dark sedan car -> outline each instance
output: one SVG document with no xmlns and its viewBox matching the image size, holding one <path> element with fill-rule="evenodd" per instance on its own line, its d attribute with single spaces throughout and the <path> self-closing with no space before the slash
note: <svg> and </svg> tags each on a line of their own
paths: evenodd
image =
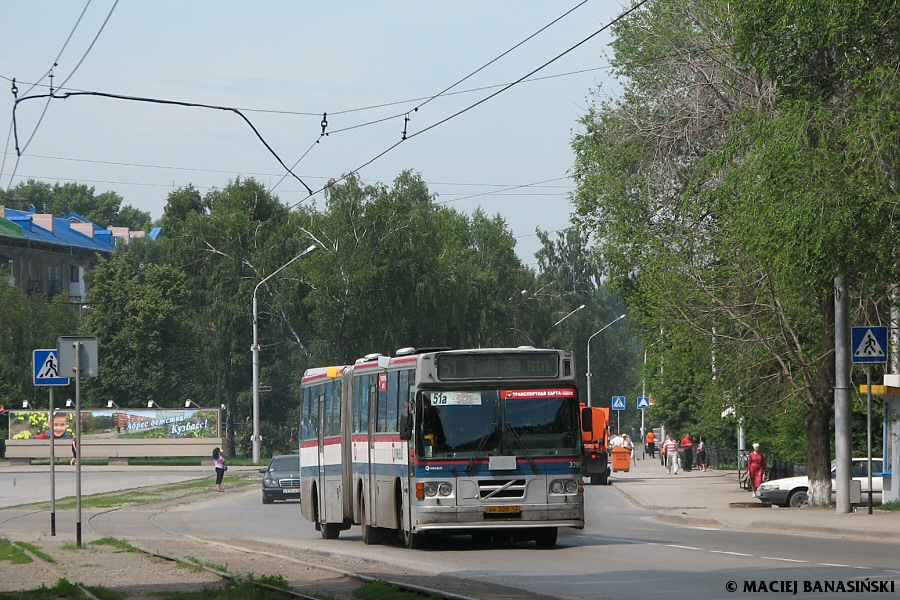
<svg viewBox="0 0 900 600">
<path fill-rule="evenodd" d="M 299 501 L 301 489 L 299 465 L 299 455 L 280 455 L 272 458 L 267 468 L 261 468 L 260 472 L 265 474 L 262 481 L 262 504 L 270 504 L 277 500 L 284 500 L 295 499 Z"/>
</svg>

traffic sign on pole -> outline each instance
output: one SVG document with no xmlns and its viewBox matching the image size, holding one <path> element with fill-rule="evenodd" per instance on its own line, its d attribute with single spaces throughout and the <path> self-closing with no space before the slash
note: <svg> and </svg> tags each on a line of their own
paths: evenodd
<svg viewBox="0 0 900 600">
<path fill-rule="evenodd" d="M 625 396 L 612 396 L 612 410 L 622 411 L 626 409 L 626 400 Z"/>
<path fill-rule="evenodd" d="M 650 397 L 646 397 L 642 396 L 637 398 L 637 408 L 641 410 L 649 408 L 651 404 Z"/>
<path fill-rule="evenodd" d="M 852 363 L 887 363 L 888 331 L 887 326 L 864 326 L 851 328 Z"/>
<path fill-rule="evenodd" d="M 37 349 L 33 351 L 33 375 L 34 385 L 39 386 L 65 386 L 69 384 L 69 378 L 61 375 L 61 371 L 59 363 L 59 357 L 57 349 Z"/>
</svg>

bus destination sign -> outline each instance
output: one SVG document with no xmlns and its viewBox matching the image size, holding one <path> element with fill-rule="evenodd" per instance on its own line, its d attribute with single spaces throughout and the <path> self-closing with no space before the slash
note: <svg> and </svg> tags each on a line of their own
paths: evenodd
<svg viewBox="0 0 900 600">
<path fill-rule="evenodd" d="M 438 354 L 436 362 L 438 378 L 442 380 L 462 380 L 466 379 L 487 380 L 546 378 L 557 378 L 559 374 L 558 354 L 554 352 L 511 352 L 490 354 L 472 353 L 456 353 Z"/>
</svg>

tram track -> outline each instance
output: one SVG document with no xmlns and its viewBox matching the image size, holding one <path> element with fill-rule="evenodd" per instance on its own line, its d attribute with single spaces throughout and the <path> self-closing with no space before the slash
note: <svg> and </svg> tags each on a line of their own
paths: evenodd
<svg viewBox="0 0 900 600">
<path fill-rule="evenodd" d="M 148 557 L 165 560 L 184 567 L 202 570 L 224 580 L 252 575 L 257 578 L 258 572 L 233 573 L 210 566 L 220 564 L 215 557 L 240 555 L 253 558 L 255 566 L 262 571 L 273 570 L 277 573 L 285 574 L 285 565 L 291 565 L 297 569 L 289 569 L 289 573 L 303 573 L 303 579 L 315 582 L 327 581 L 327 587 L 339 589 L 353 589 L 375 581 L 381 581 L 403 590 L 450 600 L 484 600 L 484 596 L 469 596 L 440 586 L 440 582 L 446 582 L 449 578 L 431 578 L 438 586 L 417 584 L 387 575 L 388 565 L 366 559 L 354 559 L 310 549 L 296 550 L 280 546 L 277 552 L 271 546 L 247 540 L 243 543 L 227 542 L 173 530 L 159 521 L 167 510 L 155 510 L 144 516 L 144 521 L 156 531 L 158 535 L 148 536 L 146 541 L 128 542 L 130 546 Z M 128 507 L 116 507 L 92 514 L 87 521 L 87 528 L 92 534 L 103 536 L 111 532 L 99 521 Z M 251 578 L 250 584 L 282 593 L 288 598 L 317 598 L 304 592 L 275 587 Z M 346 564 L 356 564 L 359 568 L 349 569 Z M 461 582 L 456 582 L 454 587 L 461 588 Z M 200 548 L 208 548 L 210 552 L 203 552 Z M 131 516 L 138 511 L 128 510 Z M 160 551 L 159 545 L 167 549 Z M 344 566 L 334 566 L 343 562 Z M 198 556 L 206 557 L 201 561 Z"/>
</svg>

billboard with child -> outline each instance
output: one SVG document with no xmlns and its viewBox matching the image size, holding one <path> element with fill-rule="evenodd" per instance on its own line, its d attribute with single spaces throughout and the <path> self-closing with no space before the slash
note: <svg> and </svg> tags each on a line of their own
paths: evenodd
<svg viewBox="0 0 900 600">
<path fill-rule="evenodd" d="M 191 438 L 218 438 L 220 429 L 220 409 L 161 409 L 157 410 L 131 409 L 90 409 L 81 411 L 81 426 L 82 436 L 99 436 L 118 439 Z M 75 433 L 75 411 L 55 410 L 52 420 L 48 411 L 23 410 L 19 411 L 9 411 L 9 439 L 20 440 L 47 440 L 51 434 L 57 439 L 70 439 Z"/>
</svg>

